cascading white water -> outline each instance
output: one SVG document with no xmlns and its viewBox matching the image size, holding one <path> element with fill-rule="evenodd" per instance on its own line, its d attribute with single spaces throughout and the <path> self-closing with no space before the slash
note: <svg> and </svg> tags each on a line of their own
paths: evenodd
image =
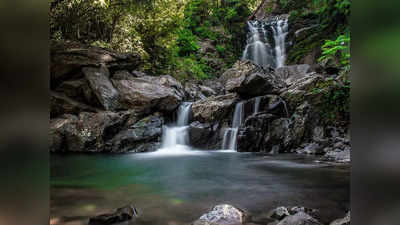
<svg viewBox="0 0 400 225">
<path fill-rule="evenodd" d="M 288 15 L 281 15 L 283 16 L 271 17 L 264 21 L 248 21 L 247 23 L 249 30 L 247 37 L 247 43 L 245 49 L 243 53 L 242 60 L 247 59 L 252 61 L 256 64 L 260 66 L 265 68 L 270 67 L 276 68 L 281 67 L 285 65 L 286 55 L 286 49 L 285 45 L 286 37 L 288 33 Z M 267 38 L 269 37 L 273 38 L 274 44 Z M 276 46 L 273 48 L 270 46 L 272 45 Z"/>
<path fill-rule="evenodd" d="M 171 155 L 194 154 L 198 153 L 190 150 L 189 143 L 188 127 L 192 103 L 184 103 L 179 106 L 177 117 L 177 126 L 173 126 L 169 127 L 165 125 L 163 129 L 163 134 L 161 148 L 156 152 L 152 155 Z"/>
<path fill-rule="evenodd" d="M 256 97 L 255 100 L 255 102 L 253 110 L 253 114 L 257 114 L 259 111 L 259 109 L 261 101 L 261 97 Z"/>
<path fill-rule="evenodd" d="M 237 141 L 237 135 L 239 127 L 242 124 L 244 116 L 244 106 L 243 102 L 240 102 L 236 104 L 232 123 L 232 127 L 225 130 L 225 131 L 222 144 L 222 149 L 236 150 L 237 146 L 236 147 Z"/>
<path fill-rule="evenodd" d="M 277 19 L 276 26 L 271 26 L 274 34 L 275 46 L 275 54 L 276 68 L 278 68 L 284 66 L 286 58 L 286 53 L 285 40 L 288 33 L 288 17 L 285 17 L 281 19 Z"/>
<path fill-rule="evenodd" d="M 242 60 L 248 59 L 252 61 L 256 64 L 260 66 L 265 67 L 272 66 L 271 64 L 273 61 L 273 55 L 272 50 L 268 43 L 267 36 L 266 37 L 267 32 L 262 22 L 256 21 L 248 21 L 247 23 L 249 30 L 246 46 L 242 56 Z"/>
</svg>

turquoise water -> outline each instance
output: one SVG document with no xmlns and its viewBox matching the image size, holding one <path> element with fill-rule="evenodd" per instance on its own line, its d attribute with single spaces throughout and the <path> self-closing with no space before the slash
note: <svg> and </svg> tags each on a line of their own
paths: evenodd
<svg viewBox="0 0 400 225">
<path fill-rule="evenodd" d="M 254 222 L 263 222 L 263 216 L 270 210 L 280 205 L 291 206 L 298 205 L 320 209 L 323 223 L 342 216 L 349 208 L 350 193 L 349 189 L 350 175 L 349 168 L 336 167 L 315 163 L 313 157 L 293 155 L 282 155 L 272 156 L 238 153 L 207 152 L 202 154 L 179 156 L 162 157 L 146 153 L 140 154 L 106 155 L 51 155 L 51 217 L 56 224 L 87 224 L 88 218 L 100 213 L 104 213 L 132 202 L 141 215 L 135 224 L 176 225 L 187 224 L 198 218 L 215 204 L 228 203 L 243 209 L 253 216 Z"/>
</svg>

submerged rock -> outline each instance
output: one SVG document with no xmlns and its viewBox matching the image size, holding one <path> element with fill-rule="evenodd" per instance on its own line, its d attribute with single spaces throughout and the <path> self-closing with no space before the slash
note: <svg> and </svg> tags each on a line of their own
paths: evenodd
<svg viewBox="0 0 400 225">
<path fill-rule="evenodd" d="M 238 225 L 243 224 L 246 220 L 246 215 L 243 210 L 238 209 L 230 205 L 226 204 L 222 204 L 216 206 L 209 212 L 201 216 L 199 219 L 192 223 L 192 225 Z"/>
<path fill-rule="evenodd" d="M 89 225 L 109 225 L 122 222 L 128 221 L 136 217 L 138 217 L 138 214 L 136 208 L 132 205 L 127 205 L 127 206 L 120 208 L 118 208 L 115 212 L 107 214 L 104 214 L 93 217 L 89 219 Z"/>
<path fill-rule="evenodd" d="M 349 211 L 344 218 L 337 219 L 330 223 L 329 225 L 350 225 L 350 219 L 351 221 L 350 215 L 350 211 Z"/>
<path fill-rule="evenodd" d="M 303 212 L 298 212 L 298 213 L 286 217 L 281 221 L 276 225 L 322 225 L 319 221 L 307 214 Z"/>
<path fill-rule="evenodd" d="M 279 207 L 271 211 L 271 213 L 270 217 L 278 220 L 281 220 L 287 216 L 290 216 L 288 209 L 286 207 L 280 206 L 282 207 Z"/>
</svg>

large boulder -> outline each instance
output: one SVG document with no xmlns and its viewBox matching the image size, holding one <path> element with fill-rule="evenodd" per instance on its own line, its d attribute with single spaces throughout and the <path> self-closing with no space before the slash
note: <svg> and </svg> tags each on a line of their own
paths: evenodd
<svg viewBox="0 0 400 225">
<path fill-rule="evenodd" d="M 134 78 L 127 80 L 111 80 L 120 94 L 120 103 L 122 108 L 127 109 L 134 109 L 141 112 L 148 113 L 152 111 L 166 111 L 170 112 L 174 110 L 178 107 L 184 96 L 184 92 L 180 83 L 169 75 L 162 76 L 154 77 L 149 76 L 145 76 L 138 78 Z"/>
<path fill-rule="evenodd" d="M 87 45 L 76 42 L 52 41 L 50 45 L 50 64 L 51 86 L 55 87 L 63 81 L 78 77 L 82 77 L 81 68 L 86 67 L 97 67 L 104 65 L 110 70 L 114 71 L 124 69 L 131 70 L 135 69 L 139 66 L 141 59 L 139 54 L 124 54 L 102 48 Z"/>
<path fill-rule="evenodd" d="M 219 120 L 226 116 L 231 112 L 235 102 L 237 101 L 237 94 L 228 94 L 226 95 L 214 96 L 201 100 L 197 101 L 192 104 L 192 111 L 193 119 L 203 123 L 206 122 L 214 122 Z"/>
<path fill-rule="evenodd" d="M 78 120 L 78 117 L 74 115 L 66 114 L 62 116 L 62 117 L 54 119 L 50 119 L 49 134 L 49 150 L 52 152 L 61 152 L 66 151 L 68 146 L 65 141 L 65 134 L 68 132 L 72 132 L 77 129 L 76 128 L 76 124 Z"/>
<path fill-rule="evenodd" d="M 241 95 L 246 96 L 257 96 L 264 95 L 272 93 L 277 93 L 279 89 L 283 87 L 283 84 L 281 80 L 276 78 L 274 74 L 266 71 L 260 67 L 256 65 L 250 61 L 246 60 L 247 61 L 239 61 L 235 63 L 233 67 L 229 69 L 222 75 L 220 79 L 223 84 L 224 82 L 225 90 L 229 92 L 235 92 Z"/>
<path fill-rule="evenodd" d="M 276 225 L 322 225 L 319 221 L 307 214 L 303 212 L 299 212 L 295 214 L 290 216 L 287 216 Z"/>
<path fill-rule="evenodd" d="M 104 151 L 105 145 L 106 142 L 117 134 L 126 125 L 127 121 L 132 120 L 132 116 L 127 113 L 102 112 L 96 113 L 82 112 L 77 116 L 66 114 L 58 118 L 52 119 L 50 122 L 50 138 L 51 142 L 50 151 L 55 152 L 100 152 Z"/>
<path fill-rule="evenodd" d="M 92 216 L 89 220 L 89 225 L 107 225 L 114 224 L 131 220 L 136 217 L 138 217 L 138 213 L 136 208 L 132 205 L 131 204 L 117 209 L 113 212 L 111 213 L 103 214 L 93 217 Z"/>
<path fill-rule="evenodd" d="M 151 115 L 139 121 L 132 126 L 125 130 L 121 131 L 117 134 L 108 142 L 107 142 L 105 151 L 110 152 L 141 152 L 157 150 L 158 145 L 157 143 L 162 133 L 162 127 L 164 122 L 163 118 L 158 115 Z"/>
<path fill-rule="evenodd" d="M 216 206 L 209 212 L 201 216 L 199 219 L 192 223 L 192 225 L 237 225 L 244 224 L 246 220 L 246 215 L 243 210 L 238 209 L 230 205 L 226 204 L 222 204 Z"/>
<path fill-rule="evenodd" d="M 72 114 L 77 115 L 81 112 L 85 111 L 90 112 L 95 112 L 99 110 L 97 109 L 80 102 L 78 102 L 62 93 L 58 93 L 53 91 L 50 91 L 50 118 L 54 118 L 64 114 Z"/>
<path fill-rule="evenodd" d="M 110 74 L 107 68 L 102 66 L 98 68 L 92 67 L 86 67 L 82 69 L 85 77 L 88 82 L 90 87 L 103 109 L 108 110 L 116 110 L 119 106 L 118 99 L 119 95 L 117 90 L 115 89 L 113 85 L 109 79 Z"/>
<path fill-rule="evenodd" d="M 219 145 L 220 147 L 220 141 L 218 133 L 218 131 L 220 127 L 218 123 L 214 124 L 208 123 L 201 123 L 198 121 L 193 121 L 189 126 L 189 135 L 190 145 L 196 148 L 203 149 L 214 149 L 218 148 Z"/>
<path fill-rule="evenodd" d="M 237 151 L 242 152 L 256 152 L 265 150 L 265 146 L 263 142 L 265 133 L 268 132 L 269 128 L 270 121 L 277 117 L 273 116 L 275 115 L 264 113 L 257 113 L 259 114 L 252 115 L 247 118 L 242 126 L 239 131 L 237 139 Z"/>
</svg>

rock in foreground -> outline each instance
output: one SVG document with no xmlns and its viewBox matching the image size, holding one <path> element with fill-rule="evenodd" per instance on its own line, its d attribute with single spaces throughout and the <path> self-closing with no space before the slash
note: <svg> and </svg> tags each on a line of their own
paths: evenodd
<svg viewBox="0 0 400 225">
<path fill-rule="evenodd" d="M 281 221 L 276 225 L 322 225 L 320 222 L 309 215 L 303 212 L 299 212 L 295 214 L 290 216 L 285 217 L 282 221 Z"/>
<path fill-rule="evenodd" d="M 137 211 L 133 205 L 127 205 L 127 206 L 120 208 L 118 208 L 115 212 L 108 214 L 104 214 L 93 217 L 89 219 L 89 225 L 110 225 L 116 223 L 118 223 L 130 220 L 133 218 L 138 216 Z"/>
<path fill-rule="evenodd" d="M 244 212 L 243 211 L 232 206 L 227 204 L 223 204 L 215 206 L 210 212 L 209 212 L 203 215 L 191 225 L 236 225 L 243 224 L 245 221 L 246 216 Z"/>
</svg>

